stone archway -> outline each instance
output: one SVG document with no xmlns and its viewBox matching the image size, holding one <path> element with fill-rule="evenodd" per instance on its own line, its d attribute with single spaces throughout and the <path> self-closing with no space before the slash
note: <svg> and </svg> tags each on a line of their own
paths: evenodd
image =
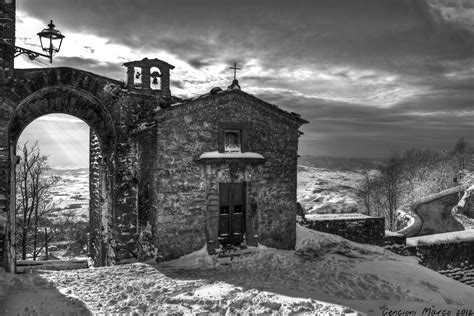
<svg viewBox="0 0 474 316">
<path fill-rule="evenodd" d="M 82 120 L 88 124 L 91 130 L 90 141 L 90 205 L 89 216 L 91 224 L 91 236 L 90 255 L 94 261 L 95 265 L 108 265 L 108 242 L 110 238 L 113 213 L 113 196 L 116 138 L 114 121 L 108 110 L 95 95 L 89 92 L 76 87 L 65 85 L 52 85 L 40 89 L 30 94 L 17 105 L 11 116 L 8 132 L 10 171 L 10 214 L 9 218 L 10 236 L 14 236 L 15 230 L 15 166 L 17 161 L 16 150 L 17 141 L 25 127 L 35 119 L 47 114 L 60 113 L 72 115 Z M 9 249 L 10 265 L 14 270 L 15 243 L 10 241 Z"/>
</svg>

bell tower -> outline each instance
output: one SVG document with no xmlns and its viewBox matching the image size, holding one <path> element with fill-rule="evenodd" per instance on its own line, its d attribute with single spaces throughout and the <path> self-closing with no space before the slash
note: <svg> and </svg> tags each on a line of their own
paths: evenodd
<svg viewBox="0 0 474 316">
<path fill-rule="evenodd" d="M 162 104 L 171 102 L 170 79 L 170 70 L 175 67 L 161 60 L 144 58 L 143 60 L 124 63 L 123 66 L 127 67 L 127 88 L 129 91 L 138 93 L 158 96 L 160 99 Z"/>
</svg>

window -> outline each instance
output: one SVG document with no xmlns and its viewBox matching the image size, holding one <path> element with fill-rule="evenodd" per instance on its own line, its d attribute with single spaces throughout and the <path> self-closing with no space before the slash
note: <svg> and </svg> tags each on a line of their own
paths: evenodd
<svg viewBox="0 0 474 316">
<path fill-rule="evenodd" d="M 241 130 L 237 129 L 226 129 L 224 132 L 224 150 L 226 153 L 231 152 L 241 152 L 242 146 Z"/>
<path fill-rule="evenodd" d="M 249 150 L 248 146 L 247 133 L 249 127 L 249 123 L 220 122 L 218 125 L 219 130 L 218 137 L 218 151 L 221 153 L 234 153 L 245 152 Z"/>
</svg>

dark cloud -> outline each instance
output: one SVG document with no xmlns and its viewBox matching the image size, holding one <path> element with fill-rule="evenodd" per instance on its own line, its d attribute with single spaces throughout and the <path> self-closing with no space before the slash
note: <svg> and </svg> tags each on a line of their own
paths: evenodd
<svg viewBox="0 0 474 316">
<path fill-rule="evenodd" d="M 268 62 L 273 63 L 283 60 L 306 60 L 323 59 L 334 62 L 345 62 L 353 60 L 369 63 L 383 63 L 382 58 L 372 58 L 382 53 L 389 57 L 417 54 L 421 56 L 434 54 L 449 55 L 465 54 L 465 48 L 469 46 L 464 37 L 440 24 L 443 19 L 438 15 L 434 17 L 437 11 L 423 1 L 377 0 L 354 1 L 350 0 L 324 1 L 241 1 L 237 4 L 230 1 L 143 1 L 124 2 L 104 1 L 85 6 L 78 1 L 46 0 L 42 2 L 30 0 L 21 2 L 21 9 L 43 20 L 53 17 L 62 28 L 74 30 L 80 29 L 109 38 L 114 42 L 142 48 L 160 47 L 175 52 L 183 57 L 195 54 L 200 55 L 224 56 L 235 52 L 235 56 L 256 54 L 274 56 Z"/>
<path fill-rule="evenodd" d="M 472 135 L 474 131 L 474 112 L 472 108 L 472 99 L 450 105 L 444 104 L 442 99 L 434 108 L 427 106 L 420 106 L 421 99 L 415 99 L 402 105 L 391 108 L 376 108 L 361 104 L 354 104 L 314 98 L 305 98 L 287 93 L 279 94 L 262 94 L 257 95 L 278 105 L 288 111 L 295 111 L 311 122 L 301 128 L 305 134 L 301 137 L 300 150 L 302 154 L 376 157 L 385 155 L 393 150 L 402 151 L 412 147 L 427 148 L 438 150 L 450 149 L 459 137 L 465 137 L 469 141 L 474 141 Z M 469 111 L 470 114 L 462 115 L 463 111 Z"/>
<path fill-rule="evenodd" d="M 184 85 L 182 81 L 180 80 L 171 80 L 171 84 L 170 82 L 171 87 L 175 87 L 179 89 L 184 89 Z"/>
<path fill-rule="evenodd" d="M 342 155 L 379 156 L 388 150 L 417 146 L 444 149 L 461 136 L 468 138 L 474 133 L 472 104 L 474 97 L 474 20 L 464 13 L 473 9 L 472 1 L 392 0 L 310 0 L 208 1 L 180 0 L 176 1 L 152 0 L 123 1 L 101 0 L 87 5 L 77 0 L 21 0 L 20 9 L 44 21 L 53 18 L 58 28 L 65 34 L 80 31 L 108 38 L 109 42 L 126 45 L 139 52 L 160 49 L 180 58 L 198 71 L 214 64 L 231 64 L 235 61 L 244 68 L 239 77 L 242 88 L 257 91 L 257 96 L 291 111 L 299 113 L 311 123 L 302 127 L 305 132 L 300 148 L 311 153 Z M 343 102 L 315 97 L 323 90 L 340 91 L 341 99 L 347 101 L 346 91 L 337 85 L 341 83 L 372 98 L 384 89 L 395 91 L 392 104 L 366 104 L 362 102 Z M 75 67 L 121 79 L 125 74 L 119 63 L 100 63 L 92 59 L 58 57 L 54 60 L 59 65 Z M 173 87 L 184 89 L 194 84 L 206 88 L 217 85 L 208 79 L 176 78 L 172 82 Z M 311 78 L 283 77 L 293 69 L 311 70 Z M 254 60 L 262 70 L 257 74 L 244 74 Z M 320 73 L 325 76 L 330 75 L 332 82 L 316 77 Z M 385 77 L 394 77 L 393 81 L 385 82 Z M 220 73 L 229 73 L 226 66 Z M 369 70 L 358 75 L 358 70 Z M 409 88 L 414 90 L 402 96 Z"/>
<path fill-rule="evenodd" d="M 207 60 L 204 58 L 193 58 L 187 61 L 189 65 L 196 69 L 199 69 L 208 66 L 212 64 L 212 62 Z"/>
</svg>

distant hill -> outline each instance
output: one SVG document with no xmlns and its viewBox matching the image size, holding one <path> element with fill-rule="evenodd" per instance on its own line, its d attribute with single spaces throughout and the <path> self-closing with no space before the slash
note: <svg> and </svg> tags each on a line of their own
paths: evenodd
<svg viewBox="0 0 474 316">
<path fill-rule="evenodd" d="M 60 176 L 65 175 L 74 175 L 82 173 L 89 173 L 89 168 L 80 168 L 66 169 L 52 168 L 45 171 L 45 175 L 56 175 Z"/>
<path fill-rule="evenodd" d="M 382 161 L 382 158 L 362 158 L 344 157 L 314 156 L 306 155 L 298 158 L 298 164 L 303 165 L 319 168 L 329 169 L 330 170 L 352 171 L 361 170 L 367 170 L 378 169 Z"/>
</svg>

